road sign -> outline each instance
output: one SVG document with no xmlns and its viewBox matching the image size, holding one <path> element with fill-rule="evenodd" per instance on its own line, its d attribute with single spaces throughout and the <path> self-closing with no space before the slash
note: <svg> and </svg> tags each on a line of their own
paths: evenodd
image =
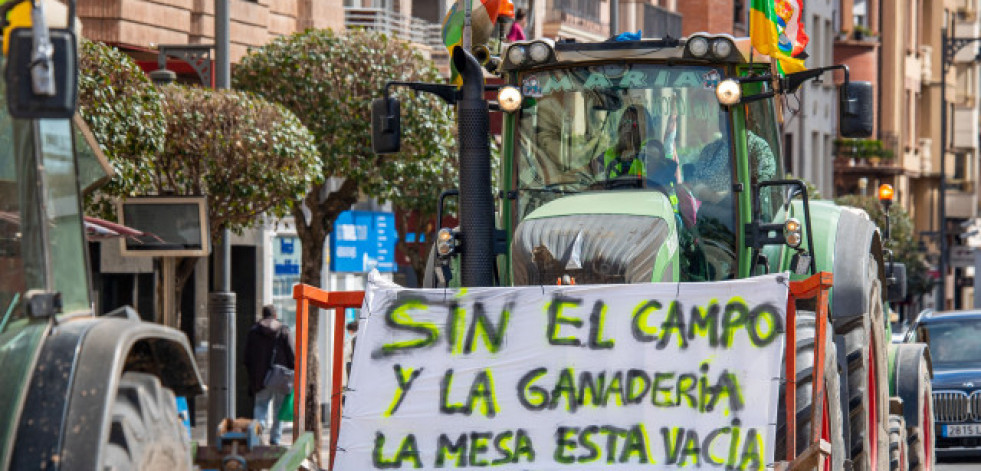
<svg viewBox="0 0 981 471">
<path fill-rule="evenodd" d="M 389 212 L 345 211 L 338 216 L 330 240 L 331 253 L 330 266 L 333 272 L 363 273 L 377 268 L 380 272 L 394 272 L 396 268 L 394 255 L 397 236 L 395 225 L 394 214 Z"/>
</svg>

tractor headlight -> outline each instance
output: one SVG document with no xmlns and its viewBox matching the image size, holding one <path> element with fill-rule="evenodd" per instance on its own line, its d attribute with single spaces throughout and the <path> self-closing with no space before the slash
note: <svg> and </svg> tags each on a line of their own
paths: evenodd
<svg viewBox="0 0 981 471">
<path fill-rule="evenodd" d="M 513 45 L 509 47 L 507 56 L 510 63 L 516 65 L 521 65 L 526 61 L 528 57 L 528 53 L 525 46 L 521 45 Z"/>
<path fill-rule="evenodd" d="M 543 63 L 548 60 L 551 52 L 549 46 L 545 43 L 540 41 L 530 44 L 528 54 L 532 62 L 537 63 Z"/>
<path fill-rule="evenodd" d="M 695 36 L 688 39 L 687 43 L 689 51 L 693 57 L 700 58 L 705 57 L 709 50 L 710 45 L 707 38 L 700 36 Z"/>
<path fill-rule="evenodd" d="M 729 39 L 720 37 L 713 40 L 712 43 L 712 52 L 714 56 L 721 59 L 725 59 L 729 57 L 733 50 L 733 43 Z"/>
<path fill-rule="evenodd" d="M 498 90 L 497 100 L 501 110 L 510 113 L 520 109 L 522 102 L 522 96 L 520 91 L 517 87 L 511 86 L 504 86 Z"/>
<path fill-rule="evenodd" d="M 801 227 L 800 221 L 794 218 L 790 218 L 785 221 L 783 233 L 787 245 L 793 248 L 798 248 L 802 242 Z"/>
<path fill-rule="evenodd" d="M 446 257 L 453 254 L 456 250 L 455 237 L 450 228 L 441 228 L 437 234 L 436 246 L 437 254 L 442 257 Z"/>
<path fill-rule="evenodd" d="M 739 83 L 732 79 L 726 79 L 719 83 L 716 89 L 717 98 L 720 104 L 729 106 L 739 103 L 741 96 L 741 87 Z"/>
</svg>

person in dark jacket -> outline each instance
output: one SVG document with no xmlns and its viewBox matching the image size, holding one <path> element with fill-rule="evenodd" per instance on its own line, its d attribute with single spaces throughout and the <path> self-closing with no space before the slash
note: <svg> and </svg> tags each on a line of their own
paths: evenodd
<svg viewBox="0 0 981 471">
<path fill-rule="evenodd" d="M 270 430 L 270 444 L 277 445 L 281 439 L 282 427 L 277 414 L 287 395 L 265 388 L 263 382 L 272 362 L 294 370 L 294 352 L 289 327 L 278 320 L 275 305 L 265 305 L 262 310 L 262 318 L 252 326 L 247 336 L 244 348 L 245 366 L 249 377 L 248 386 L 249 395 L 254 396 L 254 411 L 253 418 L 260 421 L 264 430 Z M 267 429 L 270 407 L 272 405 L 272 428 Z"/>
</svg>

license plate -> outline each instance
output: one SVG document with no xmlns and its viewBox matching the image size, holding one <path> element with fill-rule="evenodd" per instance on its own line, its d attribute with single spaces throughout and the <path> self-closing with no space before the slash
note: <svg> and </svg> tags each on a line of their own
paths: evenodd
<svg viewBox="0 0 981 471">
<path fill-rule="evenodd" d="M 942 436 L 947 437 L 972 437 L 981 436 L 981 424 L 956 424 L 952 425 L 942 425 Z"/>
</svg>

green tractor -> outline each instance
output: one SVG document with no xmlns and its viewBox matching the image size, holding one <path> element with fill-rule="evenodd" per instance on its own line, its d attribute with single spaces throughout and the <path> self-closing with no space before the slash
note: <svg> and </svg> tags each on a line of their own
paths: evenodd
<svg viewBox="0 0 981 471">
<path fill-rule="evenodd" d="M 863 470 L 907 469 L 932 469 L 934 461 L 929 355 L 925 345 L 890 345 L 888 303 L 905 297 L 904 271 L 882 246 L 887 237 L 861 210 L 809 199 L 804 181 L 786 180 L 777 109 L 777 97 L 795 92 L 802 83 L 837 68 L 845 72 L 839 103 L 841 136 L 868 137 L 873 127 L 871 84 L 849 81 L 847 67 L 834 65 L 779 77 L 766 57 L 752 54 L 749 39 L 701 34 L 681 39 L 668 38 L 588 43 L 539 39 L 509 44 L 500 56 L 480 63 L 467 51 L 455 47 L 451 60 L 462 78 L 462 86 L 391 82 L 372 108 L 373 144 L 376 153 L 396 152 L 399 146 L 399 103 L 389 92 L 395 86 L 433 93 L 458 108 L 461 186 L 441 196 L 459 194 L 460 227 L 439 230 L 423 287 L 723 281 L 785 271 L 798 279 L 820 271 L 834 274 L 828 309 L 834 349 L 829 347 L 823 375 L 828 394 L 832 468 Z M 797 318 L 797 454 L 808 445 L 815 317 L 804 313 Z M 490 183 L 488 112 L 503 112 L 500 187 L 496 195 Z M 502 85 L 485 85 L 485 69 L 501 77 Z M 778 442 L 775 457 L 781 460 L 788 450 Z M 497 101 L 485 101 L 485 92 L 497 90 Z M 814 312 L 814 301 L 797 308 Z M 781 419 L 778 436 L 787 432 Z"/>
<path fill-rule="evenodd" d="M 0 7 L 0 19 L 20 18 L 22 27 L 11 30 L 0 65 L 7 72 L 0 82 L 5 93 L 0 98 L 0 235 L 0 469 L 144 469 L 151 464 L 157 469 L 189 470 L 193 468 L 191 439 L 178 414 L 176 396 L 192 397 L 205 391 L 186 337 L 181 331 L 142 321 L 130 307 L 102 314 L 93 312 L 85 219 L 82 212 L 81 189 L 106 176 L 73 123 L 76 106 L 77 45 L 73 26 L 74 0 L 67 9 L 56 2 L 7 2 Z"/>
</svg>

